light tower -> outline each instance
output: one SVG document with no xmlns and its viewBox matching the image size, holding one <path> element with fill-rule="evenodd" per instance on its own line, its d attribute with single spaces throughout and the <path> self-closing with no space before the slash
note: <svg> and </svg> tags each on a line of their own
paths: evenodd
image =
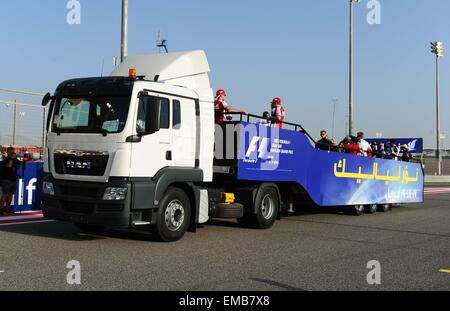
<svg viewBox="0 0 450 311">
<path fill-rule="evenodd" d="M 353 112 L 354 108 L 353 97 L 353 4 L 358 2 L 359 4 L 360 0 L 350 0 L 350 17 L 349 44 L 349 125 L 349 135 L 352 135 L 353 131 Z"/>
<path fill-rule="evenodd" d="M 122 16 L 121 37 L 121 62 L 123 62 L 127 56 L 128 52 L 128 0 L 122 0 Z"/>
<path fill-rule="evenodd" d="M 440 138 L 441 140 L 440 133 L 440 76 L 439 63 L 439 59 L 444 56 L 444 49 L 442 41 L 431 42 L 431 52 L 436 55 L 436 130 L 437 138 L 436 154 L 438 161 L 438 175 L 441 175 L 442 171 L 442 158 L 440 150 Z"/>
</svg>

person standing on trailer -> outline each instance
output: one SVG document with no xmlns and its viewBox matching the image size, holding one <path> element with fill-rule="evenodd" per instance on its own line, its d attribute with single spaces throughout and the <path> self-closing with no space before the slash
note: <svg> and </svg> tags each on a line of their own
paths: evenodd
<svg viewBox="0 0 450 311">
<path fill-rule="evenodd" d="M 274 126 L 274 127 L 282 129 L 283 123 L 285 119 L 285 110 L 283 106 L 281 104 L 281 98 L 277 97 L 272 100 L 271 105 L 271 112 L 272 122 Z"/>
<path fill-rule="evenodd" d="M 225 101 L 226 95 L 227 97 L 225 90 L 221 89 L 216 92 L 216 97 L 214 102 L 215 114 L 215 122 L 222 122 L 226 120 L 231 120 L 232 118 L 233 117 L 229 116 L 224 115 L 231 112 L 247 114 L 245 111 L 233 108 Z"/>
</svg>

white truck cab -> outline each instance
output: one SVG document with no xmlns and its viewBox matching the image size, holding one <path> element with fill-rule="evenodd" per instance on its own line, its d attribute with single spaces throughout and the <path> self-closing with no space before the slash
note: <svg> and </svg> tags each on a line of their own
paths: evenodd
<svg viewBox="0 0 450 311">
<path fill-rule="evenodd" d="M 155 231 L 164 240 L 175 240 L 181 237 L 189 225 L 195 229 L 196 223 L 208 221 L 208 202 L 205 198 L 206 192 L 193 184 L 212 182 L 214 149 L 214 116 L 213 95 L 208 76 L 209 66 L 204 51 L 187 52 L 129 57 L 112 72 L 111 77 L 77 79 L 69 80 L 60 84 L 51 98 L 50 111 L 47 124 L 47 142 L 44 169 L 48 175 L 44 184 L 44 213 L 46 217 L 72 222 L 84 229 L 92 229 L 106 226 L 125 227 L 144 225 L 155 225 L 158 221 L 158 210 L 163 200 L 174 199 L 168 203 L 167 215 L 161 215 L 166 226 Z M 174 195 L 166 197 L 170 186 Z M 201 196 L 205 204 L 200 211 Z M 192 212 L 185 208 L 189 205 Z"/>
</svg>

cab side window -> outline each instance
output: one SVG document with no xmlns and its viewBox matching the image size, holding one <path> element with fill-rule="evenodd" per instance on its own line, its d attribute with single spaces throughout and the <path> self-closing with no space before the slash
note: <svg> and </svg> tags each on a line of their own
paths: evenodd
<svg viewBox="0 0 450 311">
<path fill-rule="evenodd" d="M 181 106 L 180 101 L 176 100 L 173 100 L 173 108 L 172 125 L 173 129 L 180 129 L 181 127 Z"/>
<path fill-rule="evenodd" d="M 170 103 L 169 99 L 165 98 L 158 98 L 160 101 L 161 108 L 160 109 L 160 128 L 163 129 L 169 129 L 170 127 Z"/>
<path fill-rule="evenodd" d="M 138 114 L 137 112 L 136 130 L 138 133 L 142 133 L 151 134 L 146 132 L 148 128 L 153 128 L 156 126 L 155 131 L 162 129 L 170 129 L 170 103 L 169 99 L 154 96 L 146 95 L 142 95 L 139 97 Z M 158 118 L 154 118 L 158 116 L 159 117 L 159 128 L 156 124 L 158 119 Z M 159 110 L 157 109 L 159 104 Z"/>
</svg>

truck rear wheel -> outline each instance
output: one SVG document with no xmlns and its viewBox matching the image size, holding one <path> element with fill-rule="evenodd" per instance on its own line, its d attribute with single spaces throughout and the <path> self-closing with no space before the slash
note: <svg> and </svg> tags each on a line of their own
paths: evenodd
<svg viewBox="0 0 450 311">
<path fill-rule="evenodd" d="M 264 186 L 260 188 L 260 189 L 256 197 L 255 204 L 256 214 L 247 214 L 242 218 L 238 219 L 238 221 L 241 225 L 254 227 L 260 229 L 266 229 L 272 227 L 277 217 L 280 205 L 278 194 L 275 188 L 270 186 Z"/>
<path fill-rule="evenodd" d="M 160 240 L 166 242 L 171 242 L 179 240 L 183 237 L 189 226 L 191 210 L 189 199 L 185 193 L 185 192 L 178 188 L 170 187 L 167 190 L 161 201 L 156 222 L 156 224 L 151 227 L 151 233 L 155 235 Z"/>
</svg>

